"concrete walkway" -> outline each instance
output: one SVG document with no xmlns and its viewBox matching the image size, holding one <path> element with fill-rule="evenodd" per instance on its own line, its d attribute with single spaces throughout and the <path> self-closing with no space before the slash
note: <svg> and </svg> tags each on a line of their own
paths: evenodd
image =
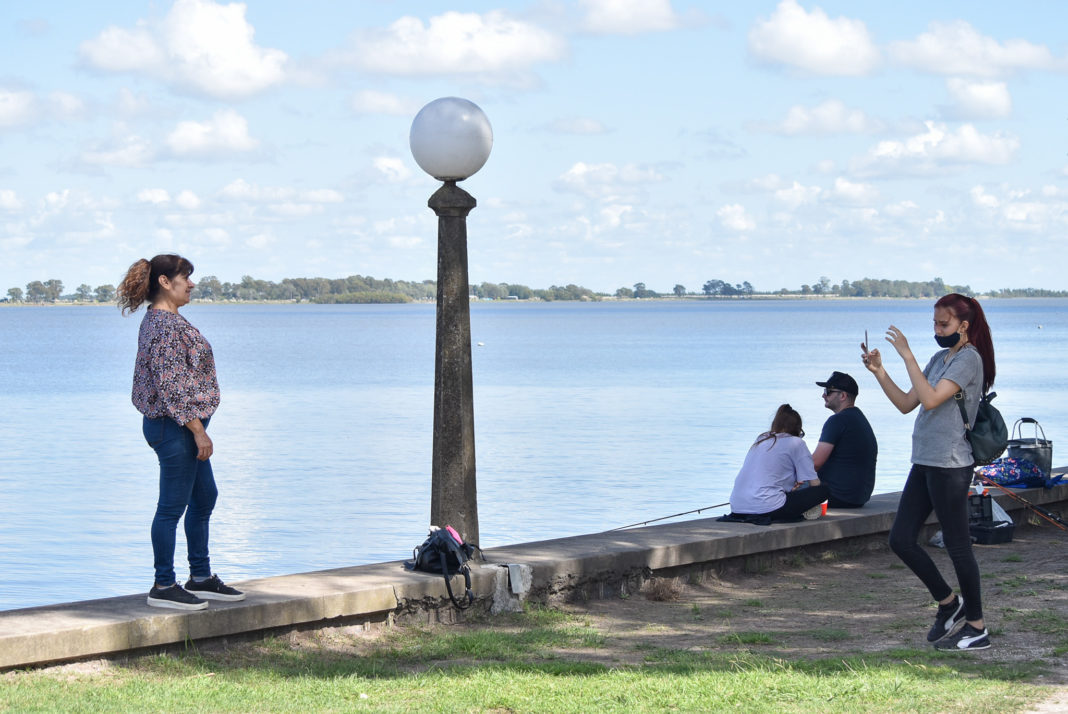
<svg viewBox="0 0 1068 714">
<path fill-rule="evenodd" d="M 212 602 L 207 610 L 190 612 L 147 607 L 144 594 L 0 612 L 0 669 L 104 656 L 185 642 L 289 627 L 391 621 L 395 616 L 455 617 L 442 577 L 406 571 L 400 561 L 246 581 L 234 584 L 247 593 L 247 600 L 238 603 Z M 824 519 L 768 526 L 718 522 L 713 518 L 506 546 L 485 550 L 485 563 L 473 570 L 473 589 L 482 607 L 492 612 L 518 609 L 525 598 L 545 602 L 577 592 L 591 598 L 617 593 L 621 583 L 639 581 L 652 572 L 715 566 L 731 559 L 765 555 L 808 546 L 840 546 L 854 538 L 885 536 L 892 522 L 900 493 L 877 495 L 863 510 L 830 510 Z M 1049 489 L 1020 490 L 1019 495 L 1054 512 L 1068 506 L 1068 483 Z M 995 493 L 1000 504 L 1017 520 L 1025 517 L 1023 504 Z M 454 589 L 463 579 L 455 578 Z"/>
</svg>

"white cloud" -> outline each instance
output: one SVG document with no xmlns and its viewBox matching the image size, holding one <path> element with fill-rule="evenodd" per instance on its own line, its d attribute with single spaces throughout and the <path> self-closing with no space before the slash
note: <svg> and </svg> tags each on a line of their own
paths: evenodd
<svg viewBox="0 0 1068 714">
<path fill-rule="evenodd" d="M 832 196 L 846 202 L 858 204 L 869 204 L 879 199 L 879 191 L 872 184 L 852 182 L 840 177 L 835 180 L 834 188 L 829 192 Z"/>
<path fill-rule="evenodd" d="M 245 240 L 245 245 L 250 248 L 257 250 L 261 250 L 266 248 L 276 242 L 274 238 L 266 234 L 261 233 L 250 237 Z"/>
<path fill-rule="evenodd" d="M 662 181 L 664 177 L 651 168 L 642 168 L 630 163 L 621 168 L 612 163 L 594 164 L 578 162 L 555 182 L 556 189 L 576 192 L 592 198 L 610 198 L 618 196 L 622 192 L 632 193 L 635 189 L 650 183 Z"/>
<path fill-rule="evenodd" d="M 124 87 L 119 90 L 115 103 L 118 113 L 123 116 L 130 117 L 142 115 L 149 113 L 152 109 L 150 102 L 144 96 L 138 95 Z"/>
<path fill-rule="evenodd" d="M 889 216 L 897 218 L 916 214 L 919 209 L 918 204 L 910 200 L 906 200 L 893 204 L 889 204 L 883 208 L 883 213 Z"/>
<path fill-rule="evenodd" d="M 312 190 L 301 191 L 299 195 L 301 199 L 309 202 L 326 204 L 327 203 L 341 203 L 345 200 L 343 194 L 333 189 L 316 189 Z"/>
<path fill-rule="evenodd" d="M 157 188 L 143 189 L 137 193 L 137 201 L 144 203 L 149 203 L 157 205 L 165 204 L 170 202 L 170 195 L 165 189 Z"/>
<path fill-rule="evenodd" d="M 750 180 L 746 185 L 746 190 L 759 191 L 774 191 L 781 188 L 785 185 L 783 179 L 777 174 L 768 174 L 768 175 Z"/>
<path fill-rule="evenodd" d="M 322 213 L 326 204 L 338 204 L 344 202 L 344 196 L 338 191 L 331 189 L 313 189 L 299 191 L 289 187 L 280 187 L 260 186 L 249 183 L 243 179 L 238 179 L 225 186 L 219 193 L 221 198 L 234 201 L 267 204 L 269 210 L 276 215 L 287 217 L 298 217 Z"/>
<path fill-rule="evenodd" d="M 0 209 L 8 211 L 17 211 L 21 209 L 23 205 L 21 201 L 13 190 L 5 189 L 0 189 Z"/>
<path fill-rule="evenodd" d="M 1047 47 L 1019 39 L 1009 40 L 1002 44 L 990 37 L 981 35 L 965 20 L 950 22 L 932 22 L 929 31 L 911 41 L 895 42 L 890 45 L 889 54 L 900 64 L 931 73 L 959 76 L 986 77 L 997 77 L 1026 69 L 1053 69 L 1058 64 Z"/>
<path fill-rule="evenodd" d="M 971 124 L 963 124 L 955 131 L 949 130 L 946 125 L 929 121 L 925 123 L 927 131 L 900 141 L 889 140 L 880 142 L 868 152 L 867 156 L 855 163 L 855 169 L 862 173 L 937 173 L 952 167 L 969 164 L 1003 165 L 1012 160 L 1020 146 L 1018 138 L 1001 134 L 983 135 Z"/>
<path fill-rule="evenodd" d="M 680 26 L 680 20 L 672 8 L 671 0 L 580 0 L 586 13 L 583 25 L 584 29 L 597 33 L 633 35 L 648 32 L 672 30 Z"/>
<path fill-rule="evenodd" d="M 795 105 L 788 110 L 786 118 L 775 128 L 779 132 L 789 135 L 812 134 L 869 133 L 882 129 L 881 124 L 868 118 L 862 110 L 847 108 L 844 103 L 838 100 L 828 100 L 813 107 Z"/>
<path fill-rule="evenodd" d="M 417 102 L 399 97 L 393 94 L 371 90 L 366 90 L 357 93 L 352 99 L 350 105 L 354 112 L 358 114 L 402 116 L 414 116 L 420 108 Z"/>
<path fill-rule="evenodd" d="M 180 157 L 199 157 L 210 158 L 222 154 L 248 153 L 255 150 L 259 145 L 258 141 L 249 136 L 247 119 L 230 109 L 217 112 L 211 119 L 204 122 L 182 121 L 168 136 L 166 140 L 173 155 Z"/>
<path fill-rule="evenodd" d="M 358 39 L 353 60 L 365 70 L 394 75 L 485 74 L 526 71 L 535 63 L 557 60 L 565 53 L 565 43 L 559 36 L 529 23 L 511 18 L 501 11 L 493 11 L 483 15 L 450 11 L 431 18 L 426 26 L 418 17 L 407 16 L 400 18 L 384 30 L 363 32 Z"/>
<path fill-rule="evenodd" d="M 754 230 L 756 227 L 756 223 L 747 213 L 743 205 L 737 204 L 730 204 L 723 206 L 716 211 L 716 215 L 720 220 L 722 225 L 731 230 L 742 232 Z"/>
<path fill-rule="evenodd" d="M 1003 118 L 1010 115 L 1012 108 L 1012 101 L 1005 82 L 988 81 L 990 82 L 970 81 L 958 78 L 948 78 L 947 89 L 954 103 L 953 111 L 956 116 L 971 118 Z"/>
<path fill-rule="evenodd" d="M 96 166 L 110 166 L 124 168 L 138 168 L 146 166 L 154 159 L 155 153 L 149 141 L 137 135 L 132 135 L 116 139 L 107 144 L 96 147 L 82 153 L 80 158 L 83 163 Z"/>
<path fill-rule="evenodd" d="M 28 123 L 36 117 L 36 99 L 33 93 L 27 91 L 6 89 L 0 88 L 0 128 L 19 126 Z"/>
<path fill-rule="evenodd" d="M 85 112 L 86 108 L 83 100 L 76 96 L 66 92 L 56 91 L 49 94 L 48 101 L 51 114 L 57 118 L 66 119 L 81 117 Z"/>
<path fill-rule="evenodd" d="M 211 227 L 204 230 L 204 235 L 210 244 L 221 247 L 230 245 L 230 237 L 228 232 L 224 229 L 216 227 Z"/>
<path fill-rule="evenodd" d="M 411 175 L 411 171 L 400 158 L 384 156 L 374 158 L 373 161 L 374 168 L 389 182 L 399 182 L 408 179 Z"/>
<path fill-rule="evenodd" d="M 109 27 L 93 39 L 83 43 L 80 49 L 83 59 L 91 66 L 106 71 L 142 74 L 216 98 L 242 98 L 258 93 L 283 81 L 288 57 L 278 49 L 261 48 L 254 43 L 254 29 L 245 18 L 247 6 L 241 3 L 222 5 L 206 0 L 176 0 L 167 15 L 160 21 L 140 20 L 134 28 Z"/>
<path fill-rule="evenodd" d="M 970 190 L 970 194 L 975 205 L 984 208 L 991 209 L 995 209 L 999 207 L 1000 203 L 997 197 L 986 192 L 983 186 L 977 185 Z"/>
<path fill-rule="evenodd" d="M 602 123 L 594 119 L 587 118 L 575 117 L 576 118 L 559 119 L 547 125 L 548 130 L 554 132 L 564 134 L 587 135 L 597 135 L 606 133 L 607 129 Z"/>
<path fill-rule="evenodd" d="M 774 192 L 774 196 L 777 201 L 784 204 L 792 209 L 796 209 L 803 205 L 808 204 L 815 203 L 818 199 L 821 193 L 821 188 L 814 186 L 805 186 L 795 181 L 792 186 L 778 189 Z"/>
<path fill-rule="evenodd" d="M 832 20 L 821 8 L 815 7 L 811 13 L 807 12 L 794 0 L 783 0 L 768 20 L 758 20 L 748 34 L 749 51 L 758 59 L 771 63 L 788 65 L 813 74 L 840 76 L 861 76 L 870 73 L 878 64 L 880 57 L 866 26 L 862 21 L 841 17 Z"/>
<path fill-rule="evenodd" d="M 196 210 L 201 204 L 201 200 L 191 190 L 183 190 L 175 196 L 175 203 L 182 208 L 189 210 Z"/>
</svg>

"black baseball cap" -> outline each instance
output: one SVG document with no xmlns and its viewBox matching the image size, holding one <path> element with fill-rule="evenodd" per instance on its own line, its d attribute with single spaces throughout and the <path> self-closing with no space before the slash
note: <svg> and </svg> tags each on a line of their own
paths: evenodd
<svg viewBox="0 0 1068 714">
<path fill-rule="evenodd" d="M 854 378 L 847 374 L 835 370 L 825 382 L 816 382 L 817 386 L 823 387 L 829 389 L 837 389 L 855 396 L 858 394 L 858 386 Z"/>
</svg>

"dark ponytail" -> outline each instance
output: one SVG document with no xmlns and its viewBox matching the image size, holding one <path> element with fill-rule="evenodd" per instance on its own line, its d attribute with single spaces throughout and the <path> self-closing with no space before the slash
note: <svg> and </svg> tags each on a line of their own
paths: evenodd
<svg viewBox="0 0 1068 714">
<path fill-rule="evenodd" d="M 157 296 L 160 288 L 159 277 L 164 276 L 173 281 L 178 275 L 188 277 L 193 273 L 194 267 L 190 261 L 176 254 L 160 254 L 149 260 L 139 259 L 131 266 L 117 288 L 117 302 L 123 315 L 135 312 L 144 302 L 153 303 Z"/>
</svg>

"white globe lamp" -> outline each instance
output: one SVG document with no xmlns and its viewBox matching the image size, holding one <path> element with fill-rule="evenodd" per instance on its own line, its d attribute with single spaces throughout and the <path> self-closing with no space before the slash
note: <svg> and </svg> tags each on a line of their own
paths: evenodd
<svg viewBox="0 0 1068 714">
<path fill-rule="evenodd" d="M 415 161 L 427 173 L 440 181 L 461 181 L 479 171 L 488 159 L 493 144 L 493 133 L 488 119 L 482 110 L 470 100 L 454 97 L 445 97 L 434 100 L 422 108 L 413 120 L 410 132 L 410 148 Z"/>
</svg>

